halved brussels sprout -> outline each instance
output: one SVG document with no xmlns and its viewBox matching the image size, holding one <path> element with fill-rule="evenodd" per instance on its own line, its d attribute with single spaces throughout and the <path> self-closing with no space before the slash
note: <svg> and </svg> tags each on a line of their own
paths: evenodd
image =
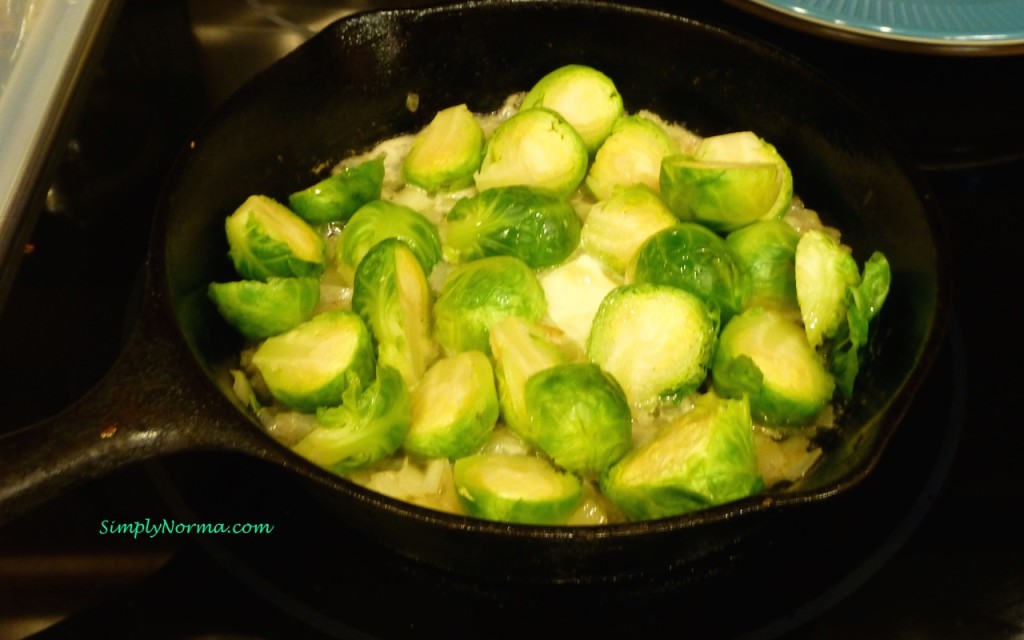
<svg viewBox="0 0 1024 640">
<path fill-rule="evenodd" d="M 578 64 L 569 64 L 554 70 L 544 76 L 531 88 L 522 101 L 521 108 L 545 107 L 559 113 L 579 134 L 589 152 L 593 153 L 607 137 L 624 111 L 622 98 L 611 79 L 603 73 L 591 67 Z"/>
<path fill-rule="evenodd" d="M 466 104 L 459 104 L 439 111 L 430 123 L 417 134 L 402 166 L 403 176 L 410 183 L 429 191 L 462 189 L 473 185 L 475 172 L 479 169 L 483 157 L 484 135 L 481 126 Z"/>
<path fill-rule="evenodd" d="M 387 366 L 379 367 L 371 384 L 365 387 L 356 380 L 345 391 L 342 403 L 338 406 L 322 407 L 317 410 L 318 426 L 293 446 L 293 451 L 318 465 L 338 473 L 343 473 L 362 468 L 384 459 L 399 449 L 408 430 L 411 418 L 411 405 L 408 390 L 399 372 Z"/>
<path fill-rule="evenodd" d="M 547 311 L 544 292 L 533 271 L 520 259 L 510 256 L 493 256 L 460 265 L 449 273 L 433 307 L 435 339 L 450 353 L 469 350 L 479 350 L 490 354 L 489 330 L 497 321 L 510 316 L 519 316 L 532 321 L 539 321 Z"/>
<path fill-rule="evenodd" d="M 412 421 L 403 446 L 410 453 L 432 458 L 460 458 L 478 451 L 488 439 L 499 417 L 499 409 L 495 378 L 490 360 L 482 351 L 465 351 L 439 360 L 428 369 L 420 382 L 412 391 Z"/>
<path fill-rule="evenodd" d="M 495 323 L 490 330 L 490 347 L 494 362 L 501 416 L 507 426 L 524 440 L 532 440 L 532 424 L 526 405 L 525 389 L 528 379 L 537 372 L 567 362 L 567 357 L 541 325 L 521 317 L 512 316 Z"/>
<path fill-rule="evenodd" d="M 652 284 L 632 284 L 619 287 L 608 294 L 596 314 L 587 347 L 590 360 L 599 365 L 619 382 L 632 406 L 647 409 L 657 405 L 660 400 L 680 398 L 694 391 L 704 382 L 714 349 L 719 323 L 719 313 L 690 292 L 672 286 Z"/>
<path fill-rule="evenodd" d="M 551 322 L 582 350 L 589 336 L 594 317 L 602 301 L 610 291 L 621 284 L 619 279 L 614 280 L 607 275 L 602 264 L 584 252 L 566 262 L 539 275 L 539 279 L 548 303 L 547 312 Z"/>
<path fill-rule="evenodd" d="M 643 183 L 617 187 L 608 198 L 597 202 L 589 211 L 581 231 L 581 245 L 585 251 L 603 262 L 616 272 L 622 274 L 641 245 L 654 233 L 678 223 L 677 219 L 667 207 L 656 192 Z"/>
<path fill-rule="evenodd" d="M 824 231 L 813 229 L 802 234 L 795 251 L 795 285 L 797 298 L 808 341 L 815 349 L 838 331 L 846 318 L 848 288 L 855 286 L 860 282 L 859 268 L 849 249 L 843 246 L 834 238 Z"/>
<path fill-rule="evenodd" d="M 292 193 L 288 198 L 289 207 L 302 218 L 314 225 L 347 221 L 358 208 L 369 202 L 380 198 L 385 172 L 384 157 L 380 156 L 343 169 L 305 189 Z"/>
<path fill-rule="evenodd" d="M 334 406 L 341 402 L 346 388 L 353 383 L 364 385 L 374 377 L 375 363 L 371 334 L 362 319 L 356 313 L 346 310 L 337 310 L 320 314 L 284 333 L 269 338 L 261 344 L 253 354 L 252 363 L 259 372 L 272 396 L 286 406 L 301 411 L 312 411 L 321 406 Z"/>
<path fill-rule="evenodd" d="M 454 479 L 459 500 L 468 515 L 483 519 L 510 523 L 551 525 L 564 524 L 573 513 L 582 496 L 582 484 L 576 476 L 559 470 L 542 458 L 525 455 L 478 454 L 456 460 L 454 464 Z"/>
<path fill-rule="evenodd" d="M 573 193 L 586 175 L 589 158 L 586 146 L 575 129 L 554 111 L 539 106 L 520 111 L 500 124 L 486 143 L 483 161 L 475 179 L 476 186 L 480 191 L 502 186 L 523 185 L 535 187 L 563 197 Z"/>
<path fill-rule="evenodd" d="M 767 220 L 781 218 L 789 208 L 793 192 L 792 176 L 788 166 L 773 146 L 748 130 L 704 138 L 693 156 L 681 154 L 667 157 L 662 165 L 660 179 L 661 192 L 670 209 L 682 220 L 694 220 L 721 232 L 732 231 L 759 219 Z"/>
<path fill-rule="evenodd" d="M 355 272 L 352 297 L 352 309 L 363 318 L 374 336 L 378 363 L 393 367 L 401 373 L 407 385 L 412 387 L 419 381 L 436 354 L 437 347 L 432 337 L 431 324 L 431 310 L 432 294 L 422 267 L 410 248 L 403 241 L 389 237 L 375 245 L 360 262 Z"/>
<path fill-rule="evenodd" d="M 632 442 L 632 419 L 630 407 L 624 392 L 616 380 L 595 364 L 583 362 L 558 365 L 540 371 L 530 376 L 526 383 L 525 392 L 526 409 L 531 421 L 531 443 L 546 454 L 560 467 L 585 477 L 595 477 L 620 459 L 630 449 Z"/>
<path fill-rule="evenodd" d="M 417 257 L 426 274 L 430 274 L 434 267 L 443 257 L 438 227 L 424 215 L 409 207 L 384 200 L 374 200 L 364 205 L 354 213 L 338 237 L 337 256 L 339 271 L 351 283 L 356 267 L 369 250 L 380 241 L 389 238 L 396 238 L 406 243 Z"/>
<path fill-rule="evenodd" d="M 492 188 L 458 200 L 446 216 L 442 228 L 445 253 L 450 262 L 459 263 L 496 255 L 510 255 L 519 258 L 532 268 L 548 267 L 561 263 L 574 251 L 579 241 L 581 223 L 575 210 L 567 200 L 530 187 L 518 185 Z"/>
<path fill-rule="evenodd" d="M 696 398 L 693 409 L 667 425 L 649 442 L 629 453 L 602 476 L 600 486 L 609 499 L 625 512 L 631 520 L 657 519 L 681 514 L 737 500 L 760 492 L 763 488 L 763 480 L 759 473 L 753 430 L 746 400 L 724 400 L 710 392 Z"/>
<path fill-rule="evenodd" d="M 226 219 L 225 227 L 230 257 L 236 270 L 246 280 L 264 280 L 270 277 L 300 277 L 319 276 L 324 269 L 325 257 L 325 245 L 322 237 L 304 220 L 282 204 L 267 196 L 251 195 Z"/>
<path fill-rule="evenodd" d="M 732 232 L 725 239 L 741 269 L 747 274 L 746 282 L 748 287 L 745 302 L 746 307 L 762 306 L 787 311 L 798 311 L 795 277 L 795 254 L 800 235 L 789 223 L 783 220 L 757 221 Z"/>
<path fill-rule="evenodd" d="M 621 118 L 596 153 L 585 180 L 588 189 L 599 201 L 611 197 L 616 187 L 642 183 L 655 191 L 660 188 L 660 168 L 664 158 L 679 152 L 678 143 L 655 121 L 640 115 L 629 115 Z"/>
<path fill-rule="evenodd" d="M 777 312 L 759 308 L 752 308 L 733 318 L 723 327 L 712 365 L 712 379 L 716 391 L 726 397 L 748 396 L 751 413 L 755 420 L 771 426 L 802 426 L 810 423 L 832 399 L 835 383 L 823 360 L 810 345 L 802 326 Z"/>
<path fill-rule="evenodd" d="M 713 231 L 697 223 L 683 222 L 655 233 L 638 250 L 627 272 L 627 280 L 639 283 L 648 283 L 669 285 L 689 291 L 719 309 L 723 321 L 742 310 L 744 305 L 745 275 L 738 265 L 732 251 L 723 238 Z"/>
<path fill-rule="evenodd" d="M 318 278 L 284 278 L 270 277 L 266 281 L 248 280 L 209 284 L 208 294 L 225 320 L 250 340 L 257 341 L 284 332 L 309 319 L 313 314 L 319 302 L 320 294 L 320 284 Z"/>
</svg>

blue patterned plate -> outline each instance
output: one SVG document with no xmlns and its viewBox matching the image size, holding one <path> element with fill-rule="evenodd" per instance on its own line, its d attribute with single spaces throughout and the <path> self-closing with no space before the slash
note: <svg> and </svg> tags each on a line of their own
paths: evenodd
<svg viewBox="0 0 1024 640">
<path fill-rule="evenodd" d="M 863 35 L 882 44 L 901 46 L 950 49 L 955 52 L 1018 53 L 1024 50 L 1024 0 L 743 0 L 732 3 L 778 21 L 797 21 L 816 27 L 834 36 L 856 38 Z"/>
</svg>

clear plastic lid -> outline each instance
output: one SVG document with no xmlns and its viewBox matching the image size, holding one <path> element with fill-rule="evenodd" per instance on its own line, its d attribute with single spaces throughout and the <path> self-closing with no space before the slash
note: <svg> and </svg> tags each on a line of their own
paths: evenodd
<svg viewBox="0 0 1024 640">
<path fill-rule="evenodd" d="M 23 248 L 17 244 L 23 241 L 29 222 L 31 199 L 66 113 L 68 104 L 103 24 L 114 13 L 112 0 L 0 0 L 0 306 L 3 302 L 17 259 Z"/>
</svg>

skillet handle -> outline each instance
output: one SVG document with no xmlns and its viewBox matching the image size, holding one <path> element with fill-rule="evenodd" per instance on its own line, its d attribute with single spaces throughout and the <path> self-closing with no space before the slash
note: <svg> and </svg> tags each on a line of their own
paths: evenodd
<svg viewBox="0 0 1024 640">
<path fill-rule="evenodd" d="M 246 422 L 206 376 L 178 335 L 168 315 L 151 298 L 143 307 L 142 314 L 119 358 L 94 388 L 63 412 L 0 438 L 0 526 L 76 485 L 136 462 L 186 450 L 232 450 L 272 459 L 277 454 L 260 431 Z"/>
</svg>

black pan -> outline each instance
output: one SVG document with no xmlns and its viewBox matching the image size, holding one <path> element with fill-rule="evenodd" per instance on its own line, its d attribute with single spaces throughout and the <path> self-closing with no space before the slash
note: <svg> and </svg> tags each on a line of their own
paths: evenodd
<svg viewBox="0 0 1024 640">
<path fill-rule="evenodd" d="M 874 469 L 936 356 L 949 312 L 946 243 L 932 200 L 898 144 L 875 120 L 806 64 L 781 51 L 732 33 L 660 12 L 592 2 L 481 2 L 360 14 L 336 22 L 241 88 L 193 137 L 168 176 L 156 214 L 143 315 L 121 358 L 93 391 L 66 412 L 0 441 L 0 512 L 6 521 L 66 488 L 130 463 L 183 451 L 211 450 L 246 454 L 293 475 L 340 524 L 364 532 L 407 557 L 455 570 L 559 581 L 713 561 L 743 538 L 785 526 L 787 512 L 850 490 Z M 230 392 L 227 367 L 240 342 L 205 297 L 208 282 L 233 278 L 223 235 L 223 219 L 247 196 L 257 192 L 281 198 L 323 176 L 325 168 L 383 138 L 420 129 L 437 110 L 464 101 L 475 111 L 491 111 L 511 92 L 527 88 L 547 70 L 574 61 L 606 71 L 616 82 L 631 112 L 645 107 L 707 135 L 750 128 L 775 144 L 792 168 L 797 193 L 829 223 L 840 228 L 862 262 L 870 250 L 882 250 L 892 263 L 894 283 L 874 339 L 872 360 L 859 378 L 856 402 L 848 407 L 829 456 L 796 491 L 756 497 L 698 513 L 656 521 L 586 528 L 517 526 L 479 521 L 418 508 L 366 491 L 299 458 L 265 434 Z M 418 111 L 406 108 L 409 93 L 419 95 Z"/>
</svg>

